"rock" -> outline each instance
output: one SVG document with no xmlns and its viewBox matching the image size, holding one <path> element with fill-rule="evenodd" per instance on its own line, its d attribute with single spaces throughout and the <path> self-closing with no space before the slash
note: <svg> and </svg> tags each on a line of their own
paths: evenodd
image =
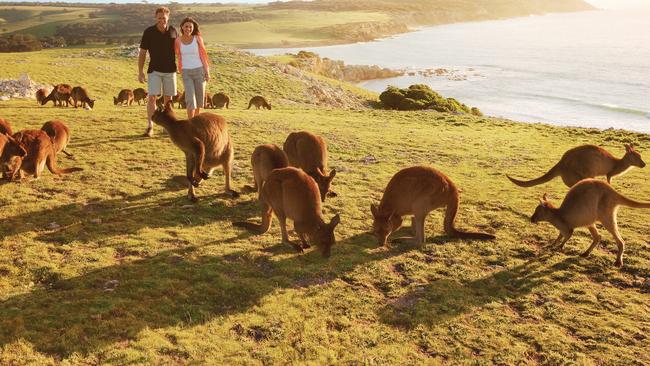
<svg viewBox="0 0 650 366">
<path fill-rule="evenodd" d="M 365 164 L 371 164 L 378 163 L 378 160 L 374 157 L 375 156 L 369 155 L 360 160 Z"/>
<path fill-rule="evenodd" d="M 0 101 L 7 101 L 11 99 L 7 96 L 0 96 Z"/>
<path fill-rule="evenodd" d="M 51 222 L 45 227 L 50 230 L 55 230 L 60 228 L 60 225 L 55 222 Z"/>
<path fill-rule="evenodd" d="M 107 292 L 111 292 L 115 290 L 118 286 L 119 285 L 119 281 L 117 280 L 108 280 L 104 285 L 104 291 Z"/>
<path fill-rule="evenodd" d="M 94 219 L 90 220 L 91 223 L 96 224 L 101 224 L 102 222 L 103 221 L 99 218 Z"/>
</svg>

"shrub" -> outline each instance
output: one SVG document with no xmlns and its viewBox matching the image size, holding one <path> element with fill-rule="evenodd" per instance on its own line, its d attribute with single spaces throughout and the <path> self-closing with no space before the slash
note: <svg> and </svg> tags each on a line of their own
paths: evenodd
<svg viewBox="0 0 650 366">
<path fill-rule="evenodd" d="M 453 98 L 445 98 L 433 90 L 429 86 L 422 84 L 414 84 L 405 89 L 400 89 L 390 85 L 379 97 L 382 107 L 386 109 L 410 110 L 423 110 L 428 109 L 435 110 L 439 112 L 456 113 L 471 113 L 478 116 L 482 116 L 482 113 L 476 108 L 470 108 Z"/>
<path fill-rule="evenodd" d="M 34 35 L 28 34 L 14 34 L 7 37 L 0 37 L 0 52 L 20 52 L 37 51 L 42 49 L 41 43 Z"/>
</svg>

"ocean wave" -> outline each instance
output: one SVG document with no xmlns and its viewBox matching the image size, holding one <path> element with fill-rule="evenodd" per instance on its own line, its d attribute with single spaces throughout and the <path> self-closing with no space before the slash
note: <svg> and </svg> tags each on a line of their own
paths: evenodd
<svg viewBox="0 0 650 366">
<path fill-rule="evenodd" d="M 572 103 L 581 105 L 593 108 L 615 112 L 637 115 L 638 116 L 643 116 L 650 119 L 650 112 L 632 108 L 622 107 L 616 104 L 610 103 L 599 103 L 591 102 L 575 98 L 558 96 L 537 94 L 529 93 L 525 93 L 526 96 L 535 98 L 553 100 Z"/>
</svg>

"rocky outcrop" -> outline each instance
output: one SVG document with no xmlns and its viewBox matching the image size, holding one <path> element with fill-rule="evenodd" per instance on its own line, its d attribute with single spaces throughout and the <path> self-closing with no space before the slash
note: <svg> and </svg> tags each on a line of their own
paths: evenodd
<svg viewBox="0 0 650 366">
<path fill-rule="evenodd" d="M 382 68 L 376 65 L 347 65 L 342 61 L 325 58 L 321 58 L 316 54 L 312 52 L 300 51 L 297 55 L 291 55 L 295 58 L 289 64 L 300 69 L 331 78 L 344 81 L 353 82 L 394 77 L 404 75 L 404 70 L 394 70 L 386 68 Z"/>
<path fill-rule="evenodd" d="M 30 79 L 30 78 L 27 74 L 23 74 L 17 79 L 0 79 L 0 101 L 5 101 L 14 98 L 34 98 L 37 90 L 41 88 L 50 89 L 51 85 L 37 83 Z"/>
</svg>

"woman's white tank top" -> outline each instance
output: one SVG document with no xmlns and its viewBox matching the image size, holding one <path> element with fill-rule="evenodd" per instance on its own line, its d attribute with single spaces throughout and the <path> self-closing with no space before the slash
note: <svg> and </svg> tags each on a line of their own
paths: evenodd
<svg viewBox="0 0 650 366">
<path fill-rule="evenodd" d="M 200 57 L 198 44 L 197 37 L 193 36 L 191 44 L 185 45 L 181 40 L 181 46 L 180 48 L 182 60 L 182 65 L 183 69 L 191 69 L 198 68 L 203 66 Z"/>
</svg>

